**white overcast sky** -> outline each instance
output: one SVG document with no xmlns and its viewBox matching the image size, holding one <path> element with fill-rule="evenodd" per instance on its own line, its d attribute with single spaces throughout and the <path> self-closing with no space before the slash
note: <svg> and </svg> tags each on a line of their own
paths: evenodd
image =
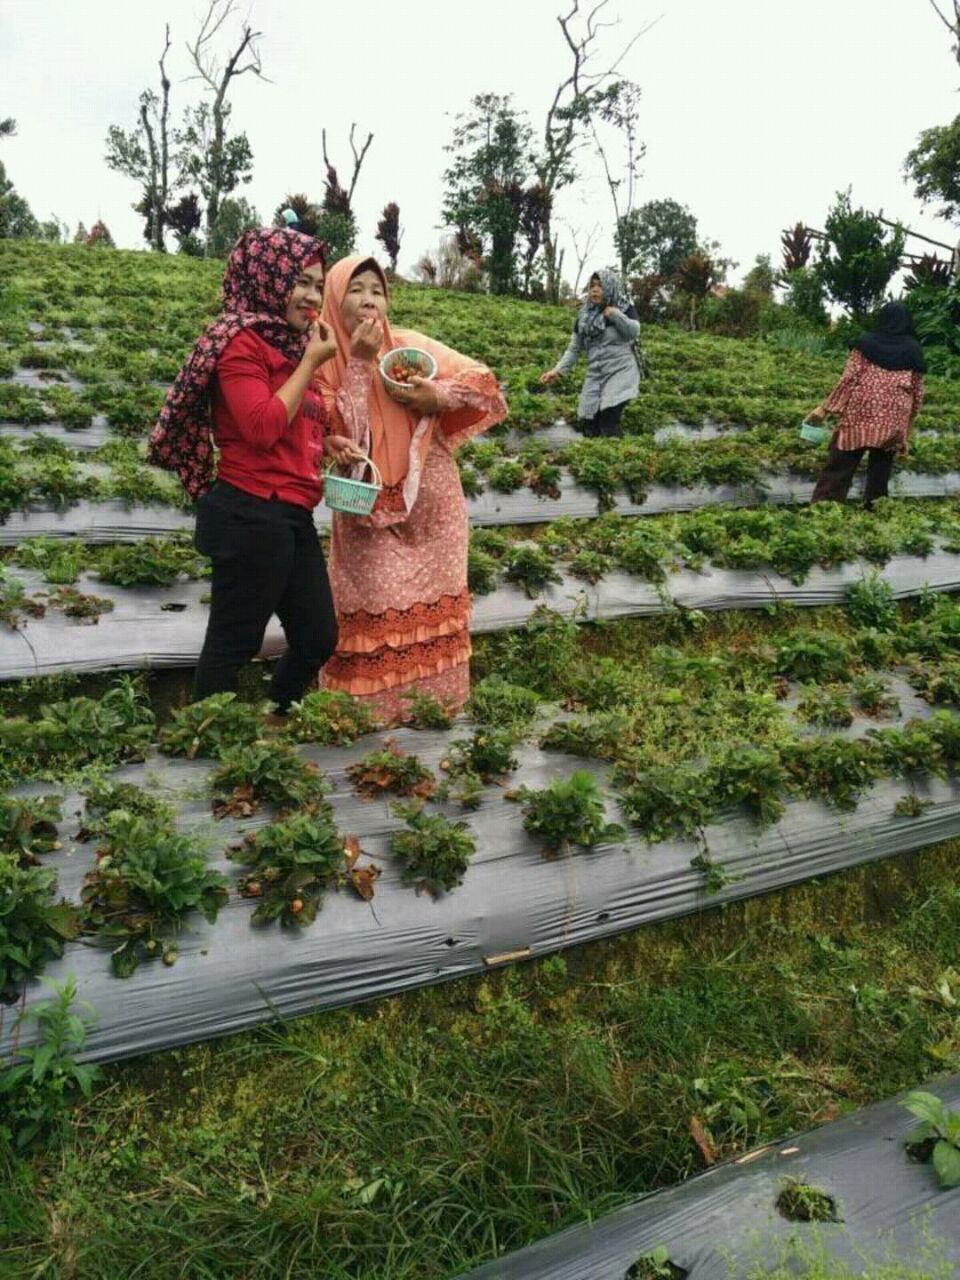
<svg viewBox="0 0 960 1280">
<path fill-rule="evenodd" d="M 760 251 L 779 256 L 779 230 L 799 219 L 819 226 L 836 190 L 852 186 L 854 200 L 945 241 L 951 228 L 920 207 L 901 175 L 902 160 L 922 128 L 948 122 L 958 110 L 958 77 L 948 35 L 925 0 L 618 0 L 610 0 L 607 13 L 621 16 L 621 27 L 605 33 L 608 51 L 644 22 L 658 19 L 620 68 L 644 89 L 639 129 L 647 145 L 638 200 L 671 197 L 689 205 L 707 234 L 746 270 Z M 511 92 L 537 127 L 568 58 L 555 19 L 563 0 L 242 0 L 237 18 L 248 13 L 259 30 L 266 84 L 248 75 L 234 84 L 234 125 L 248 133 L 255 157 L 255 179 L 244 191 L 266 221 L 287 190 L 322 194 L 321 125 L 326 127 L 333 160 L 348 171 L 347 131 L 352 120 L 375 135 L 355 196 L 361 248 L 372 247 L 376 218 L 386 200 L 398 201 L 405 230 L 401 269 L 438 242 L 443 171 L 454 116 L 480 91 Z M 155 85 L 165 20 L 171 23 L 175 115 L 200 89 L 188 76 L 184 43 L 195 31 L 205 0 L 0 0 L 0 115 L 18 119 L 19 135 L 0 144 L 9 175 L 41 219 L 54 213 L 71 225 L 103 218 L 124 248 L 142 245 L 135 184 L 108 170 L 102 158 L 108 124 L 133 125 L 140 89 Z M 582 182 L 562 194 L 557 215 L 582 230 L 603 226 L 592 264 L 611 261 L 609 200 L 589 152 Z"/>
</svg>

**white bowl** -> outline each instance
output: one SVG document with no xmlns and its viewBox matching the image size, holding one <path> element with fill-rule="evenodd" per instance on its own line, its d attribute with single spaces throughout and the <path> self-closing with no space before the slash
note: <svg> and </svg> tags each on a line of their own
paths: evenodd
<svg viewBox="0 0 960 1280">
<path fill-rule="evenodd" d="M 421 376 L 428 380 L 435 379 L 437 372 L 437 364 L 433 356 L 427 352 L 413 347 L 398 347 L 386 353 L 380 362 L 379 368 L 382 379 L 389 388 L 397 390 L 403 389 L 411 384 L 396 381 L 389 376 L 388 370 L 400 356 L 406 357 L 411 363 L 416 362 L 423 371 Z"/>
</svg>

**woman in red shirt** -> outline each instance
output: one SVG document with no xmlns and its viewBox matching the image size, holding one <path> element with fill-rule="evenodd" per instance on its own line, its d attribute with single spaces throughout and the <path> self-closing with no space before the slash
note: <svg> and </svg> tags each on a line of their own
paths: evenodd
<svg viewBox="0 0 960 1280">
<path fill-rule="evenodd" d="M 349 439 L 326 435 L 323 403 L 310 386 L 320 366 L 334 355 L 337 345 L 317 316 L 323 297 L 324 259 L 321 242 L 288 229 L 259 229 L 244 233 L 232 252 L 224 276 L 222 314 L 201 337 L 170 390 L 149 444 L 150 461 L 177 471 L 197 506 L 196 546 L 212 560 L 211 607 L 206 636 L 194 679 L 195 698 L 236 689 L 241 666 L 258 654 L 271 615 L 279 616 L 288 644 L 271 679 L 270 695 L 281 714 L 313 684 L 322 665 L 334 651 L 338 634 L 326 567 L 311 513 L 321 498 L 323 454 L 345 462 L 358 455 Z M 214 481 L 211 427 L 220 456 Z"/>
<path fill-rule="evenodd" d="M 881 308 L 876 329 L 856 340 L 839 383 L 823 403 L 808 415 L 809 422 L 819 423 L 829 414 L 840 419 L 831 440 L 828 460 L 815 486 L 812 501 L 844 501 L 864 452 L 868 455 L 863 501 L 869 507 L 878 498 L 888 496 L 888 485 L 896 456 L 907 454 L 910 432 L 923 401 L 925 362 L 909 309 L 902 303 L 890 302 Z"/>
</svg>

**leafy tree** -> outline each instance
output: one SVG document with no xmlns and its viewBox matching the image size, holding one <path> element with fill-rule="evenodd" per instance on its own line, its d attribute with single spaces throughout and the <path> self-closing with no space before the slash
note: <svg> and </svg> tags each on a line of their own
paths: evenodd
<svg viewBox="0 0 960 1280">
<path fill-rule="evenodd" d="M 618 256 L 627 262 L 627 272 L 658 276 L 668 279 L 674 276 L 682 263 L 698 249 L 698 220 L 687 207 L 672 199 L 666 198 L 647 202 L 632 211 L 621 220 L 616 233 Z"/>
<path fill-rule="evenodd" d="M 109 229 L 103 221 L 98 219 L 91 228 L 84 243 L 87 247 L 92 248 L 115 249 L 115 243 Z"/>
<path fill-rule="evenodd" d="M 202 212 L 197 194 L 191 192 L 181 198 L 178 202 L 166 209 L 168 225 L 177 238 L 179 251 L 194 256 L 203 256 L 203 245 L 196 234 L 202 223 Z"/>
<path fill-rule="evenodd" d="M 689 302 L 689 321 L 691 329 L 696 329 L 698 312 L 700 305 L 722 278 L 722 268 L 704 249 L 699 249 L 682 261 L 675 274 L 677 291 Z"/>
<path fill-rule="evenodd" d="M 208 238 L 207 251 L 209 256 L 223 257 L 227 256 L 242 233 L 251 228 L 259 226 L 261 222 L 258 212 L 245 198 L 231 198 L 224 199 L 221 205 L 217 222 L 212 235 Z"/>
<path fill-rule="evenodd" d="M 813 238 L 811 231 L 801 221 L 792 228 L 785 229 L 781 234 L 781 241 L 783 256 L 783 270 L 788 273 L 807 266 L 812 252 Z"/>
<path fill-rule="evenodd" d="M 502 294 L 514 290 L 518 272 L 516 249 L 524 204 L 532 132 L 523 115 L 513 108 L 510 95 L 478 94 L 471 101 L 472 113 L 458 115 L 452 143 L 445 149 L 455 158 L 444 174 L 445 188 L 443 215 L 447 224 L 456 227 L 465 236 L 476 235 L 482 245 L 484 264 L 489 274 L 492 292 Z"/>
<path fill-rule="evenodd" d="M 390 202 L 385 205 L 380 219 L 377 225 L 376 238 L 383 246 L 389 258 L 391 271 L 396 272 L 397 263 L 402 235 L 399 218 L 399 205 L 395 202 Z"/>
<path fill-rule="evenodd" d="M 7 176 L 5 166 L 0 161 L 0 238 L 35 238 L 39 232 L 39 225 L 26 200 L 17 193 L 12 182 Z"/>
<path fill-rule="evenodd" d="M 849 190 L 838 194 L 836 203 L 830 211 L 825 224 L 825 239 L 821 242 L 818 264 L 818 272 L 831 298 L 855 317 L 862 318 L 880 305 L 893 276 L 899 268 L 905 237 L 901 227 L 889 234 L 877 216 L 862 208 L 853 209 Z"/>
<path fill-rule="evenodd" d="M 757 294 L 772 300 L 776 281 L 776 275 L 772 266 L 769 254 L 761 254 L 756 257 L 754 265 L 744 278 L 743 287 L 745 291 Z"/>
<path fill-rule="evenodd" d="M 222 104 L 217 115 L 212 104 L 205 101 L 185 111 L 183 127 L 175 133 L 178 150 L 177 158 L 185 179 L 199 188 L 204 206 L 204 231 L 209 241 L 214 232 L 222 203 L 238 186 L 252 181 L 253 153 L 245 133 L 228 136 L 227 131 L 231 110 L 229 103 Z"/>
<path fill-rule="evenodd" d="M 10 136 L 14 136 L 16 132 L 17 124 L 15 119 L 11 117 L 0 120 L 0 138 Z"/>
<path fill-rule="evenodd" d="M 290 208 L 297 214 L 300 230 L 305 234 L 312 236 L 318 236 L 322 212 L 319 206 L 310 200 L 303 192 L 285 196 L 275 211 L 273 221 L 275 226 L 285 225 L 282 215 L 285 209 Z"/>
<path fill-rule="evenodd" d="M 819 327 L 827 326 L 830 318 L 824 302 L 824 284 L 818 269 L 804 266 L 784 273 L 782 280 L 785 290 L 784 302 L 800 317 Z"/>
<path fill-rule="evenodd" d="M 948 125 L 926 129 L 921 133 L 916 147 L 908 154 L 904 166 L 905 175 L 913 182 L 915 195 L 926 205 L 940 202 L 938 216 L 951 221 L 960 221 L 960 115 Z"/>
</svg>

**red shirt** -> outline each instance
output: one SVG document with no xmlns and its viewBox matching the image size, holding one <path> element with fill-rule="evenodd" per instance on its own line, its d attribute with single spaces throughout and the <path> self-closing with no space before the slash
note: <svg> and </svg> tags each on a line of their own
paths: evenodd
<svg viewBox="0 0 960 1280">
<path fill-rule="evenodd" d="M 322 454 L 325 417 L 322 400 L 308 388 L 293 420 L 288 425 L 286 405 L 274 394 L 296 370 L 296 364 L 251 329 L 245 329 L 230 342 L 218 361 L 211 399 L 215 442 L 220 452 L 217 477 L 252 495 L 268 499 L 272 497 L 313 510 L 322 497 Z"/>
</svg>

